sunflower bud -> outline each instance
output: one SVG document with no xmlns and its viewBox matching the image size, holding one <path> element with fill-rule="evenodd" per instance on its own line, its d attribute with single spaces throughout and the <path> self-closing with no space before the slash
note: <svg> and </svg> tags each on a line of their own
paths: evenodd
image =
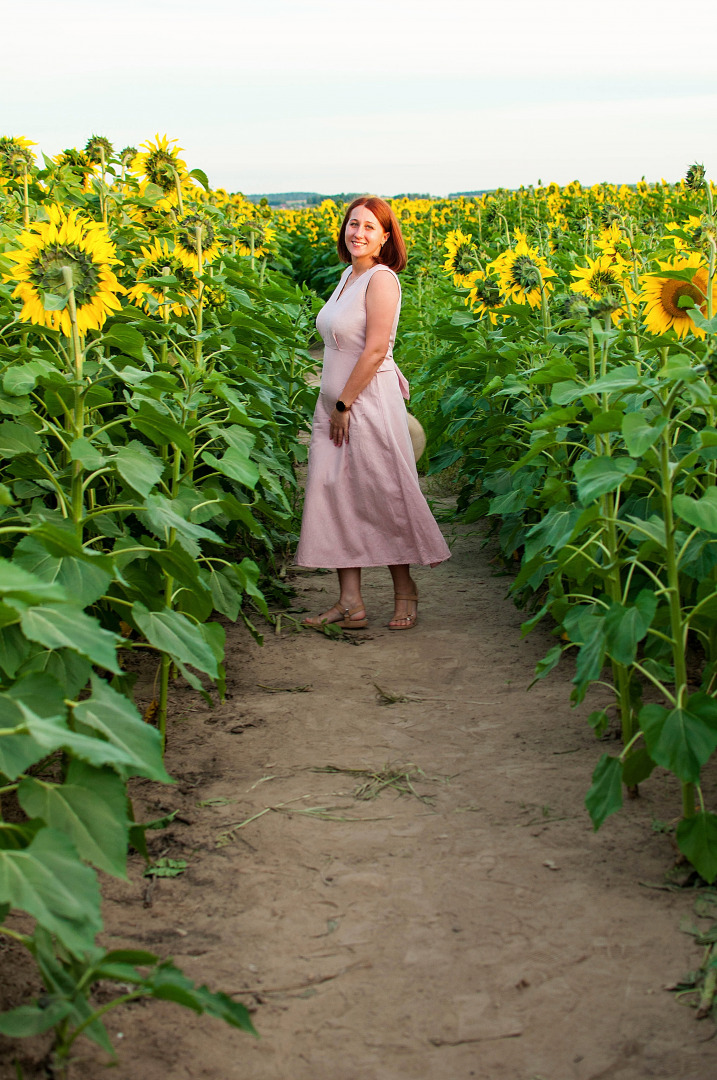
<svg viewBox="0 0 717 1080">
<path fill-rule="evenodd" d="M 15 178 L 22 176 L 25 170 L 33 165 L 34 161 L 32 153 L 29 149 L 29 143 L 26 139 L 7 137 L 0 137 L 0 174 Z"/>
<path fill-rule="evenodd" d="M 685 184 L 688 189 L 695 191 L 700 190 L 704 183 L 705 179 L 705 167 L 701 164 L 695 163 L 688 168 L 685 178 Z"/>
<path fill-rule="evenodd" d="M 562 297 L 560 301 L 559 312 L 562 319 L 580 320 L 587 318 L 590 312 L 590 301 L 589 297 L 582 293 L 575 293 Z"/>
</svg>

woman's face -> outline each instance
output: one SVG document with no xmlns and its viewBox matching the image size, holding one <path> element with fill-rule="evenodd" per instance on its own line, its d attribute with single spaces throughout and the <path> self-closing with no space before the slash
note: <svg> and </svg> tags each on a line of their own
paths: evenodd
<svg viewBox="0 0 717 1080">
<path fill-rule="evenodd" d="M 346 226 L 345 235 L 346 246 L 352 258 L 378 258 L 382 245 L 390 234 L 385 231 L 376 217 L 365 205 L 359 205 L 352 211 Z"/>
</svg>

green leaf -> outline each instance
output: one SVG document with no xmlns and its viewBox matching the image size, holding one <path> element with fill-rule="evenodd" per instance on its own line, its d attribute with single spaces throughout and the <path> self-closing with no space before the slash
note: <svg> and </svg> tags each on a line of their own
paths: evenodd
<svg viewBox="0 0 717 1080">
<path fill-rule="evenodd" d="M 11 457 L 27 453 L 35 455 L 39 454 L 42 448 L 42 440 L 32 429 L 21 424 L 11 421 L 0 422 L 0 456 Z"/>
<path fill-rule="evenodd" d="M 622 424 L 622 433 L 629 453 L 637 458 L 641 457 L 655 442 L 666 426 L 667 420 L 664 416 L 660 416 L 655 420 L 654 424 L 650 424 L 644 412 L 633 412 L 625 415 Z"/>
<path fill-rule="evenodd" d="M 197 180 L 205 190 L 205 191 L 210 192 L 209 182 L 206 173 L 197 167 L 189 173 L 189 176 Z"/>
<path fill-rule="evenodd" d="M 28 644 L 28 648 L 35 650 L 21 665 L 19 675 L 47 674 L 63 687 L 67 698 L 75 698 L 87 684 L 92 668 L 90 660 L 69 649 L 63 649 L 50 651 L 40 646 Z M 18 633 L 22 633 L 18 626 Z"/>
<path fill-rule="evenodd" d="M 717 533 L 717 487 L 711 485 L 700 499 L 695 499 L 685 495 L 677 494 L 673 499 L 673 507 L 677 514 L 690 525 L 712 533 Z"/>
<path fill-rule="evenodd" d="M 64 1000 L 55 1000 L 41 1006 L 37 1003 L 30 1005 L 24 1005 L 0 1014 L 0 1033 L 6 1037 L 21 1038 L 42 1034 L 62 1021 L 73 1009 L 72 1001 Z"/>
<path fill-rule="evenodd" d="M 633 605 L 625 606 L 616 601 L 612 603 L 605 617 L 606 647 L 608 653 L 617 663 L 628 666 L 636 660 L 637 644 L 644 639 L 654 618 L 658 603 L 657 598 L 652 590 L 644 589 L 638 595 Z"/>
<path fill-rule="evenodd" d="M 68 836 L 83 859 L 99 869 L 118 877 L 126 877 L 128 830 L 125 783 L 111 768 L 96 769 L 81 762 L 71 761 L 65 783 L 58 785 L 31 778 L 23 781 L 18 790 L 18 800 L 29 817 L 40 818 Z"/>
<path fill-rule="evenodd" d="M 234 569 L 245 592 L 253 598 L 258 608 L 265 617 L 268 617 L 268 609 L 264 595 L 257 584 L 261 574 L 259 566 L 252 560 L 246 557 L 239 564 L 235 565 Z"/>
<path fill-rule="evenodd" d="M 218 676 L 217 662 L 214 655 L 197 626 L 179 612 L 168 610 L 158 612 L 150 611 L 140 602 L 136 602 L 132 609 L 132 618 L 149 643 L 178 660 L 208 674 L 214 678 Z"/>
<path fill-rule="evenodd" d="M 593 773 L 592 782 L 585 799 L 585 805 L 590 815 L 595 832 L 599 829 L 609 815 L 620 809 L 623 803 L 622 792 L 622 765 L 619 759 L 603 753 Z"/>
<path fill-rule="evenodd" d="M 683 782 L 695 782 L 699 780 L 700 770 L 717 747 L 717 701 L 709 695 L 699 692 L 690 696 L 685 708 L 674 708 L 670 710 L 657 704 L 650 704 L 643 707 L 639 715 L 639 720 L 650 756 L 658 764 L 674 772 Z"/>
<path fill-rule="evenodd" d="M 145 363 L 150 358 L 150 354 L 142 334 L 133 326 L 117 323 L 103 334 L 103 343 L 116 347 L 123 353 Z"/>
<path fill-rule="evenodd" d="M 151 494 L 146 497 L 144 509 L 137 509 L 137 516 L 146 521 L 155 535 L 167 542 L 171 531 L 174 530 L 183 546 L 192 555 L 198 555 L 197 540 L 206 539 L 218 544 L 225 543 L 218 535 L 202 526 L 192 523 L 175 510 L 170 500 L 161 495 Z"/>
<path fill-rule="evenodd" d="M 134 705 L 123 695 L 119 693 L 98 677 L 92 676 L 92 696 L 74 706 L 74 718 L 84 727 L 103 736 L 111 745 L 123 753 L 137 775 L 164 782 L 171 782 L 162 762 L 161 738 L 158 731 L 144 721 Z"/>
<path fill-rule="evenodd" d="M 645 748 L 641 747 L 632 751 L 623 759 L 622 778 L 624 784 L 629 787 L 637 786 L 650 776 L 656 765 Z"/>
<path fill-rule="evenodd" d="M 233 567 L 223 567 L 217 570 L 213 568 L 210 573 L 210 585 L 214 609 L 227 617 L 235 622 L 239 613 L 243 591 L 238 577 L 234 571 Z"/>
<path fill-rule="evenodd" d="M 64 600 L 67 596 L 61 587 L 47 582 L 16 563 L 0 557 L 0 595 L 6 600 L 18 600 L 30 604 L 51 600 Z"/>
<path fill-rule="evenodd" d="M 616 410 L 597 411 L 585 429 L 586 433 L 591 434 L 602 434 L 621 430 L 624 413 L 616 409 Z"/>
<path fill-rule="evenodd" d="M 21 614 L 22 629 L 29 640 L 36 641 L 50 649 L 68 648 L 88 658 L 94 663 L 118 674 L 121 670 L 117 661 L 116 646 L 122 641 L 119 636 L 102 628 L 97 620 L 85 614 L 80 609 L 65 605 L 56 607 L 45 605 L 29 608 Z"/>
<path fill-rule="evenodd" d="M 687 858 L 706 882 L 711 885 L 717 877 L 717 815 L 709 812 L 698 812 L 693 816 L 682 820 L 677 826 L 676 837 L 679 849 Z"/>
<path fill-rule="evenodd" d="M 71 953 L 78 956 L 93 947 L 95 935 L 103 928 L 100 913 L 100 894 L 95 872 L 81 862 L 75 849 L 65 834 L 55 829 L 41 829 L 28 847 L 19 851 L 0 851 L 0 902 L 5 902 L 35 918 L 40 926 L 56 936 Z"/>
<path fill-rule="evenodd" d="M 253 490 L 260 479 L 260 475 L 256 466 L 245 453 L 231 445 L 225 452 L 221 459 L 206 451 L 200 456 L 204 462 L 217 470 L 220 474 L 232 479 Z"/>
<path fill-rule="evenodd" d="M 583 642 L 578 651 L 576 659 L 576 673 L 573 679 L 576 689 L 573 693 L 574 700 L 578 703 L 583 700 L 589 686 L 593 682 L 599 679 L 605 662 L 606 638 L 606 627 L 604 618 L 595 614 L 589 614 L 580 619 L 580 626 Z"/>
<path fill-rule="evenodd" d="M 104 456 L 87 438 L 82 437 L 73 440 L 70 446 L 70 457 L 72 461 L 79 461 L 84 468 L 93 471 L 103 467 L 106 463 Z"/>
<path fill-rule="evenodd" d="M 173 1001 L 191 1009 L 200 1014 L 204 1012 L 224 1021 L 237 1028 L 256 1035 L 250 1016 L 246 1008 L 221 992 L 210 992 L 206 986 L 197 988 L 192 981 L 174 966 L 171 961 L 166 961 L 149 974 L 147 981 L 147 989 L 151 996 L 163 1000 Z"/>
<path fill-rule="evenodd" d="M 118 449 L 114 461 L 117 470 L 124 481 L 142 496 L 146 497 L 162 477 L 165 466 L 163 461 L 157 457 L 140 442 L 133 440 L 129 444 Z"/>
<path fill-rule="evenodd" d="M 167 574 L 187 589 L 194 591 L 205 592 L 205 584 L 200 580 L 198 563 L 179 544 L 175 543 L 168 548 L 152 550 L 150 556 Z"/>
<path fill-rule="evenodd" d="M 636 464 L 634 460 L 628 457 L 613 457 L 599 456 L 586 461 L 577 462 L 574 469 L 577 484 L 578 498 L 585 507 L 604 494 L 617 489 L 634 468 Z"/>
<path fill-rule="evenodd" d="M 554 645 L 542 659 L 537 662 L 535 669 L 535 677 L 529 686 L 533 686 L 535 682 L 544 678 L 557 666 L 561 659 L 563 651 L 561 645 Z"/>
<path fill-rule="evenodd" d="M 142 402 L 139 409 L 134 415 L 130 415 L 130 421 L 133 427 L 145 435 L 158 446 L 171 445 L 186 453 L 191 452 L 192 444 L 190 437 L 184 428 L 170 416 L 154 408 L 148 402 Z"/>
<path fill-rule="evenodd" d="M 73 556 L 59 556 L 50 553 L 42 542 L 34 534 L 23 538 L 16 546 L 14 553 L 14 562 L 43 581 L 59 585 L 66 596 L 71 598 L 78 606 L 87 607 L 104 595 L 113 578 L 112 561 L 105 556 L 87 554 L 80 558 Z"/>
</svg>

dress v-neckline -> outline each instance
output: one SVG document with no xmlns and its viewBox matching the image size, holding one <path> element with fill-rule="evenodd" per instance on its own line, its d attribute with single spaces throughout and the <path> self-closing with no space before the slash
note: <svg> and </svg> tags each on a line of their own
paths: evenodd
<svg viewBox="0 0 717 1080">
<path fill-rule="evenodd" d="M 345 292 L 360 280 L 364 276 L 370 272 L 375 267 L 369 267 L 350 282 L 346 279 L 336 299 L 337 304 L 340 299 L 341 299 Z"/>
</svg>

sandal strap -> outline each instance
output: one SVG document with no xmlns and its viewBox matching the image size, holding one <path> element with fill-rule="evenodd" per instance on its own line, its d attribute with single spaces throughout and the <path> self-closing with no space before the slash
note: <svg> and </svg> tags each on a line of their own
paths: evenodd
<svg viewBox="0 0 717 1080">
<path fill-rule="evenodd" d="M 410 595 L 406 594 L 398 594 L 394 594 L 394 599 L 401 600 L 409 600 L 413 601 L 418 602 L 419 598 L 417 594 Z"/>
</svg>

